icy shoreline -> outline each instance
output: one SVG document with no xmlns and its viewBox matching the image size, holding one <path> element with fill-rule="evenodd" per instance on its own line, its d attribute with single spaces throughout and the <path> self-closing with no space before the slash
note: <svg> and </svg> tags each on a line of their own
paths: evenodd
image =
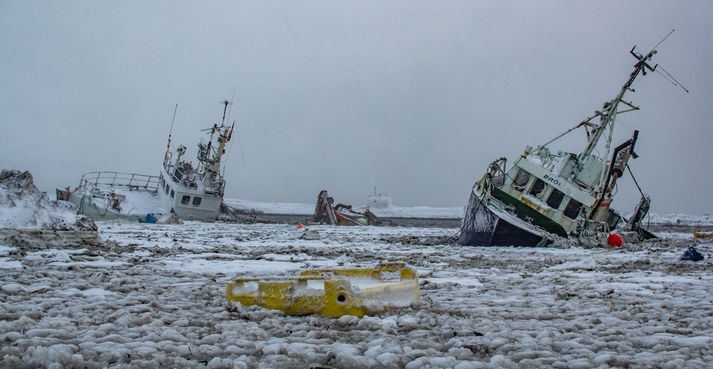
<svg viewBox="0 0 713 369">
<path fill-rule="evenodd" d="M 0 250 L 2 286 L 0 290 L 0 353 L 3 367 L 28 368 L 58 366 L 140 368 L 151 367 L 206 368 L 391 368 L 634 367 L 705 367 L 713 358 L 709 350 L 713 335 L 713 316 L 711 244 L 698 246 L 708 259 L 697 264 L 675 260 L 690 240 L 664 240 L 623 250 L 568 248 L 482 248 L 441 245 L 431 246 L 393 242 L 401 237 L 443 237 L 452 235 L 457 229 L 311 226 L 321 234 L 320 240 L 299 240 L 300 231 L 291 226 L 270 224 L 252 225 L 189 222 L 181 226 L 116 223 L 99 223 L 100 233 L 110 243 L 32 249 L 6 242 Z M 224 287 L 231 277 L 251 275 L 290 275 L 303 268 L 331 266 L 370 266 L 382 260 L 403 261 L 419 269 L 423 299 L 419 305 L 374 317 L 333 319 L 315 316 L 294 317 L 261 308 L 234 309 L 225 304 Z"/>
<path fill-rule="evenodd" d="M 376 208 L 370 209 L 379 217 L 400 217 L 407 218 L 462 219 L 464 212 L 464 207 L 443 207 L 413 206 L 409 207 L 401 206 L 389 206 L 391 207 Z M 253 211 L 259 213 L 278 214 L 312 215 L 314 211 L 314 204 L 296 203 L 262 202 L 233 198 L 223 200 L 227 204 L 236 209 L 247 212 Z M 677 213 L 654 213 L 645 219 L 644 224 L 661 225 L 702 226 L 713 227 L 713 216 L 708 214 L 702 215 L 697 215 Z M 365 206 L 356 206 L 358 210 L 363 210 Z"/>
<path fill-rule="evenodd" d="M 231 198 L 233 199 L 224 199 L 225 203 L 234 208 L 245 212 L 255 211 L 260 213 L 273 214 L 313 215 L 315 208 L 315 204 L 295 203 L 261 202 L 241 199 Z M 387 207 L 380 207 L 371 209 L 376 215 L 381 217 L 430 218 L 462 218 L 464 211 L 464 207 L 439 207 L 417 206 L 410 207 L 392 206 Z M 355 209 L 360 211 L 366 208 L 364 206 L 355 206 Z"/>
</svg>

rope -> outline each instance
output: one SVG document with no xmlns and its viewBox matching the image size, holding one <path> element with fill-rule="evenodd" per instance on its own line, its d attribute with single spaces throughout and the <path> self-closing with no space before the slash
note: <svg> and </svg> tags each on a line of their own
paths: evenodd
<svg viewBox="0 0 713 369">
<path fill-rule="evenodd" d="M 645 196 L 639 184 L 629 166 L 627 162 L 626 167 L 626 168 L 631 176 L 637 188 L 642 196 Z"/>
</svg>

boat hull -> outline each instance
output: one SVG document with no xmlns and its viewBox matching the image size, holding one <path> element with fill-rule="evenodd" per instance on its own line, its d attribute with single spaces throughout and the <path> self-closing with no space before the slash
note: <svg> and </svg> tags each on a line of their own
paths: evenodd
<svg viewBox="0 0 713 369">
<path fill-rule="evenodd" d="M 525 222 L 505 210 L 503 205 L 496 200 L 491 198 L 487 203 L 483 201 L 477 192 L 473 191 L 467 207 L 457 244 L 468 246 L 523 246 L 527 247 L 544 246 L 552 243 L 552 235 Z"/>
<path fill-rule="evenodd" d="M 90 196 L 72 192 L 64 196 L 62 200 L 70 202 L 77 207 L 77 213 L 87 216 L 94 220 L 108 220 L 121 219 L 137 221 L 143 216 L 139 214 L 126 214 L 120 213 L 106 206 L 100 201 Z"/>
</svg>

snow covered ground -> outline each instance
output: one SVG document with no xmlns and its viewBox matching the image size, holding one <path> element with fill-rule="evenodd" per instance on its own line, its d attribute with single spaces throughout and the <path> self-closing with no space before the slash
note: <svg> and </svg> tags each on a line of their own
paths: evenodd
<svg viewBox="0 0 713 369">
<path fill-rule="evenodd" d="M 694 215 L 678 213 L 654 213 L 644 220 L 649 222 L 652 224 L 670 224 L 692 226 L 713 226 L 713 216 L 708 214 L 702 215 Z"/>
<path fill-rule="evenodd" d="M 157 368 L 478 368 L 550 367 L 555 368 L 590 368 L 594 367 L 673 368 L 709 367 L 713 359 L 713 265 L 710 260 L 713 244 L 697 246 L 707 259 L 698 263 L 676 261 L 691 239 L 683 233 L 676 239 L 623 249 L 543 248 L 478 248 L 438 244 L 457 229 L 314 226 L 322 238 L 310 241 L 298 239 L 302 232 L 289 225 L 252 225 L 188 222 L 182 226 L 107 222 L 99 224 L 101 235 L 109 241 L 103 246 L 78 245 L 56 250 L 41 244 L 0 245 L 0 367 Z M 234 308 L 225 304 L 225 282 L 236 276 L 263 275 L 291 275 L 305 267 L 372 266 L 383 260 L 406 262 L 419 270 L 423 299 L 418 305 L 377 316 L 330 318 L 316 316 L 296 317 L 260 308 Z"/>
</svg>

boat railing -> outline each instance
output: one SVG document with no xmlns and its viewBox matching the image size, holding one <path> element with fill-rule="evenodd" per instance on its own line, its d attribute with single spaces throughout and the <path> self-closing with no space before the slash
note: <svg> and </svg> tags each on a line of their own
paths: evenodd
<svg viewBox="0 0 713 369">
<path fill-rule="evenodd" d="M 142 190 L 154 192 L 157 192 L 159 183 L 159 177 L 147 175 L 132 173 L 112 172 L 103 171 L 99 172 L 92 172 L 83 174 L 80 180 L 79 187 L 91 186 L 96 187 L 105 186 L 125 188 L 131 190 Z"/>
</svg>

